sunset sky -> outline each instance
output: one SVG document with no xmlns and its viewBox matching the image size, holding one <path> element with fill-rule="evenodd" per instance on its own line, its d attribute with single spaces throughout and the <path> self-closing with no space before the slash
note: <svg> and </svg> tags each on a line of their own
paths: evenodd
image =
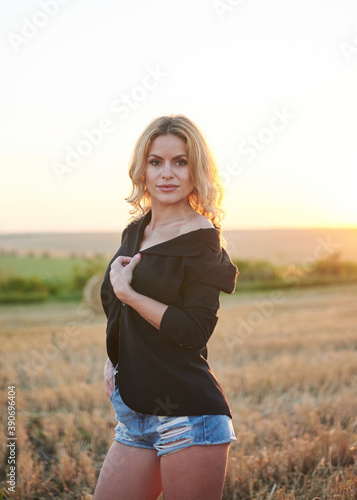
<svg viewBox="0 0 357 500">
<path fill-rule="evenodd" d="M 1 80 L 0 147 L 1 194 L 0 201 L 0 233 L 54 231 L 120 231 L 127 223 L 130 207 L 124 199 L 130 192 L 127 165 L 135 141 L 146 125 L 157 116 L 176 113 L 185 114 L 200 126 L 215 153 L 226 190 L 224 206 L 227 213 L 223 229 L 310 227 L 357 227 L 356 165 L 357 79 L 357 3 L 353 0 L 286 1 L 282 0 L 182 0 L 178 1 L 110 0 L 18 0 L 14 2 L 2 2 L 0 7 L 2 76 Z"/>
</svg>

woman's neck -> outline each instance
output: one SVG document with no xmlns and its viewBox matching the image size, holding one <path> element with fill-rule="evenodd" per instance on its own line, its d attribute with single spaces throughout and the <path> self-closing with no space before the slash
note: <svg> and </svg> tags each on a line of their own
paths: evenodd
<svg viewBox="0 0 357 500">
<path fill-rule="evenodd" d="M 151 209 L 151 216 L 150 227 L 152 231 L 159 227 L 169 225 L 173 227 L 176 225 L 180 225 L 185 222 L 197 213 L 192 208 L 189 204 L 185 203 L 184 204 L 172 206 L 163 207 L 163 206 L 158 207 L 152 206 Z"/>
</svg>

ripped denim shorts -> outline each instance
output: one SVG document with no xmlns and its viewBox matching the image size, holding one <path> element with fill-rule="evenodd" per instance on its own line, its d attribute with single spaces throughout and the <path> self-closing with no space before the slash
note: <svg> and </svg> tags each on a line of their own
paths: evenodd
<svg viewBox="0 0 357 500">
<path fill-rule="evenodd" d="M 236 440 L 231 418 L 226 415 L 175 416 L 159 416 L 139 413 L 128 407 L 121 398 L 117 385 L 109 398 L 115 411 L 115 418 L 118 422 L 115 428 L 115 435 L 114 440 L 123 444 L 157 451 L 157 457 L 166 455 L 194 445 L 210 445 L 228 443 Z"/>
</svg>

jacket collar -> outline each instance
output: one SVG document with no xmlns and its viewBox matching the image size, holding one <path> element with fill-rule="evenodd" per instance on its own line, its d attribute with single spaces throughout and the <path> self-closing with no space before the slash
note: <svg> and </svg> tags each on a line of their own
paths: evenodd
<svg viewBox="0 0 357 500">
<path fill-rule="evenodd" d="M 174 238 L 152 246 L 143 250 L 141 253 L 146 254 L 150 254 L 176 256 L 186 257 L 193 256 L 199 256 L 203 246 L 210 246 L 217 252 L 221 252 L 220 237 L 220 228 L 215 227 L 213 228 L 198 229 L 180 235 Z M 128 236 L 127 249 L 128 255 L 133 256 L 139 251 L 142 238 L 146 227 L 150 223 L 152 213 L 150 209 L 145 215 L 138 220 L 131 223 L 128 227 Z"/>
</svg>

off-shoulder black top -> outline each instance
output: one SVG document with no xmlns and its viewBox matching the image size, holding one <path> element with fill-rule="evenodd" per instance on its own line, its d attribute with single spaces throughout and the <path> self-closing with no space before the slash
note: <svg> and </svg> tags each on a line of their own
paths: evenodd
<svg viewBox="0 0 357 500">
<path fill-rule="evenodd" d="M 131 409 L 146 414 L 173 416 L 219 414 L 232 415 L 221 387 L 207 361 L 207 343 L 216 326 L 220 291 L 230 293 L 234 291 L 238 274 L 237 269 L 220 243 L 220 229 L 215 227 L 195 230 L 142 250 L 140 263 L 135 267 L 131 286 L 135 291 L 168 305 L 158 329 L 145 320 L 136 310 L 120 301 L 114 293 L 109 276 L 111 263 L 120 255 L 133 256 L 138 252 L 145 228 L 151 219 L 151 209 L 144 216 L 128 225 L 123 232 L 121 246 L 109 263 L 101 289 L 101 301 L 107 318 L 106 339 L 107 354 L 114 366 L 118 364 L 116 382 L 123 400 Z"/>
</svg>

